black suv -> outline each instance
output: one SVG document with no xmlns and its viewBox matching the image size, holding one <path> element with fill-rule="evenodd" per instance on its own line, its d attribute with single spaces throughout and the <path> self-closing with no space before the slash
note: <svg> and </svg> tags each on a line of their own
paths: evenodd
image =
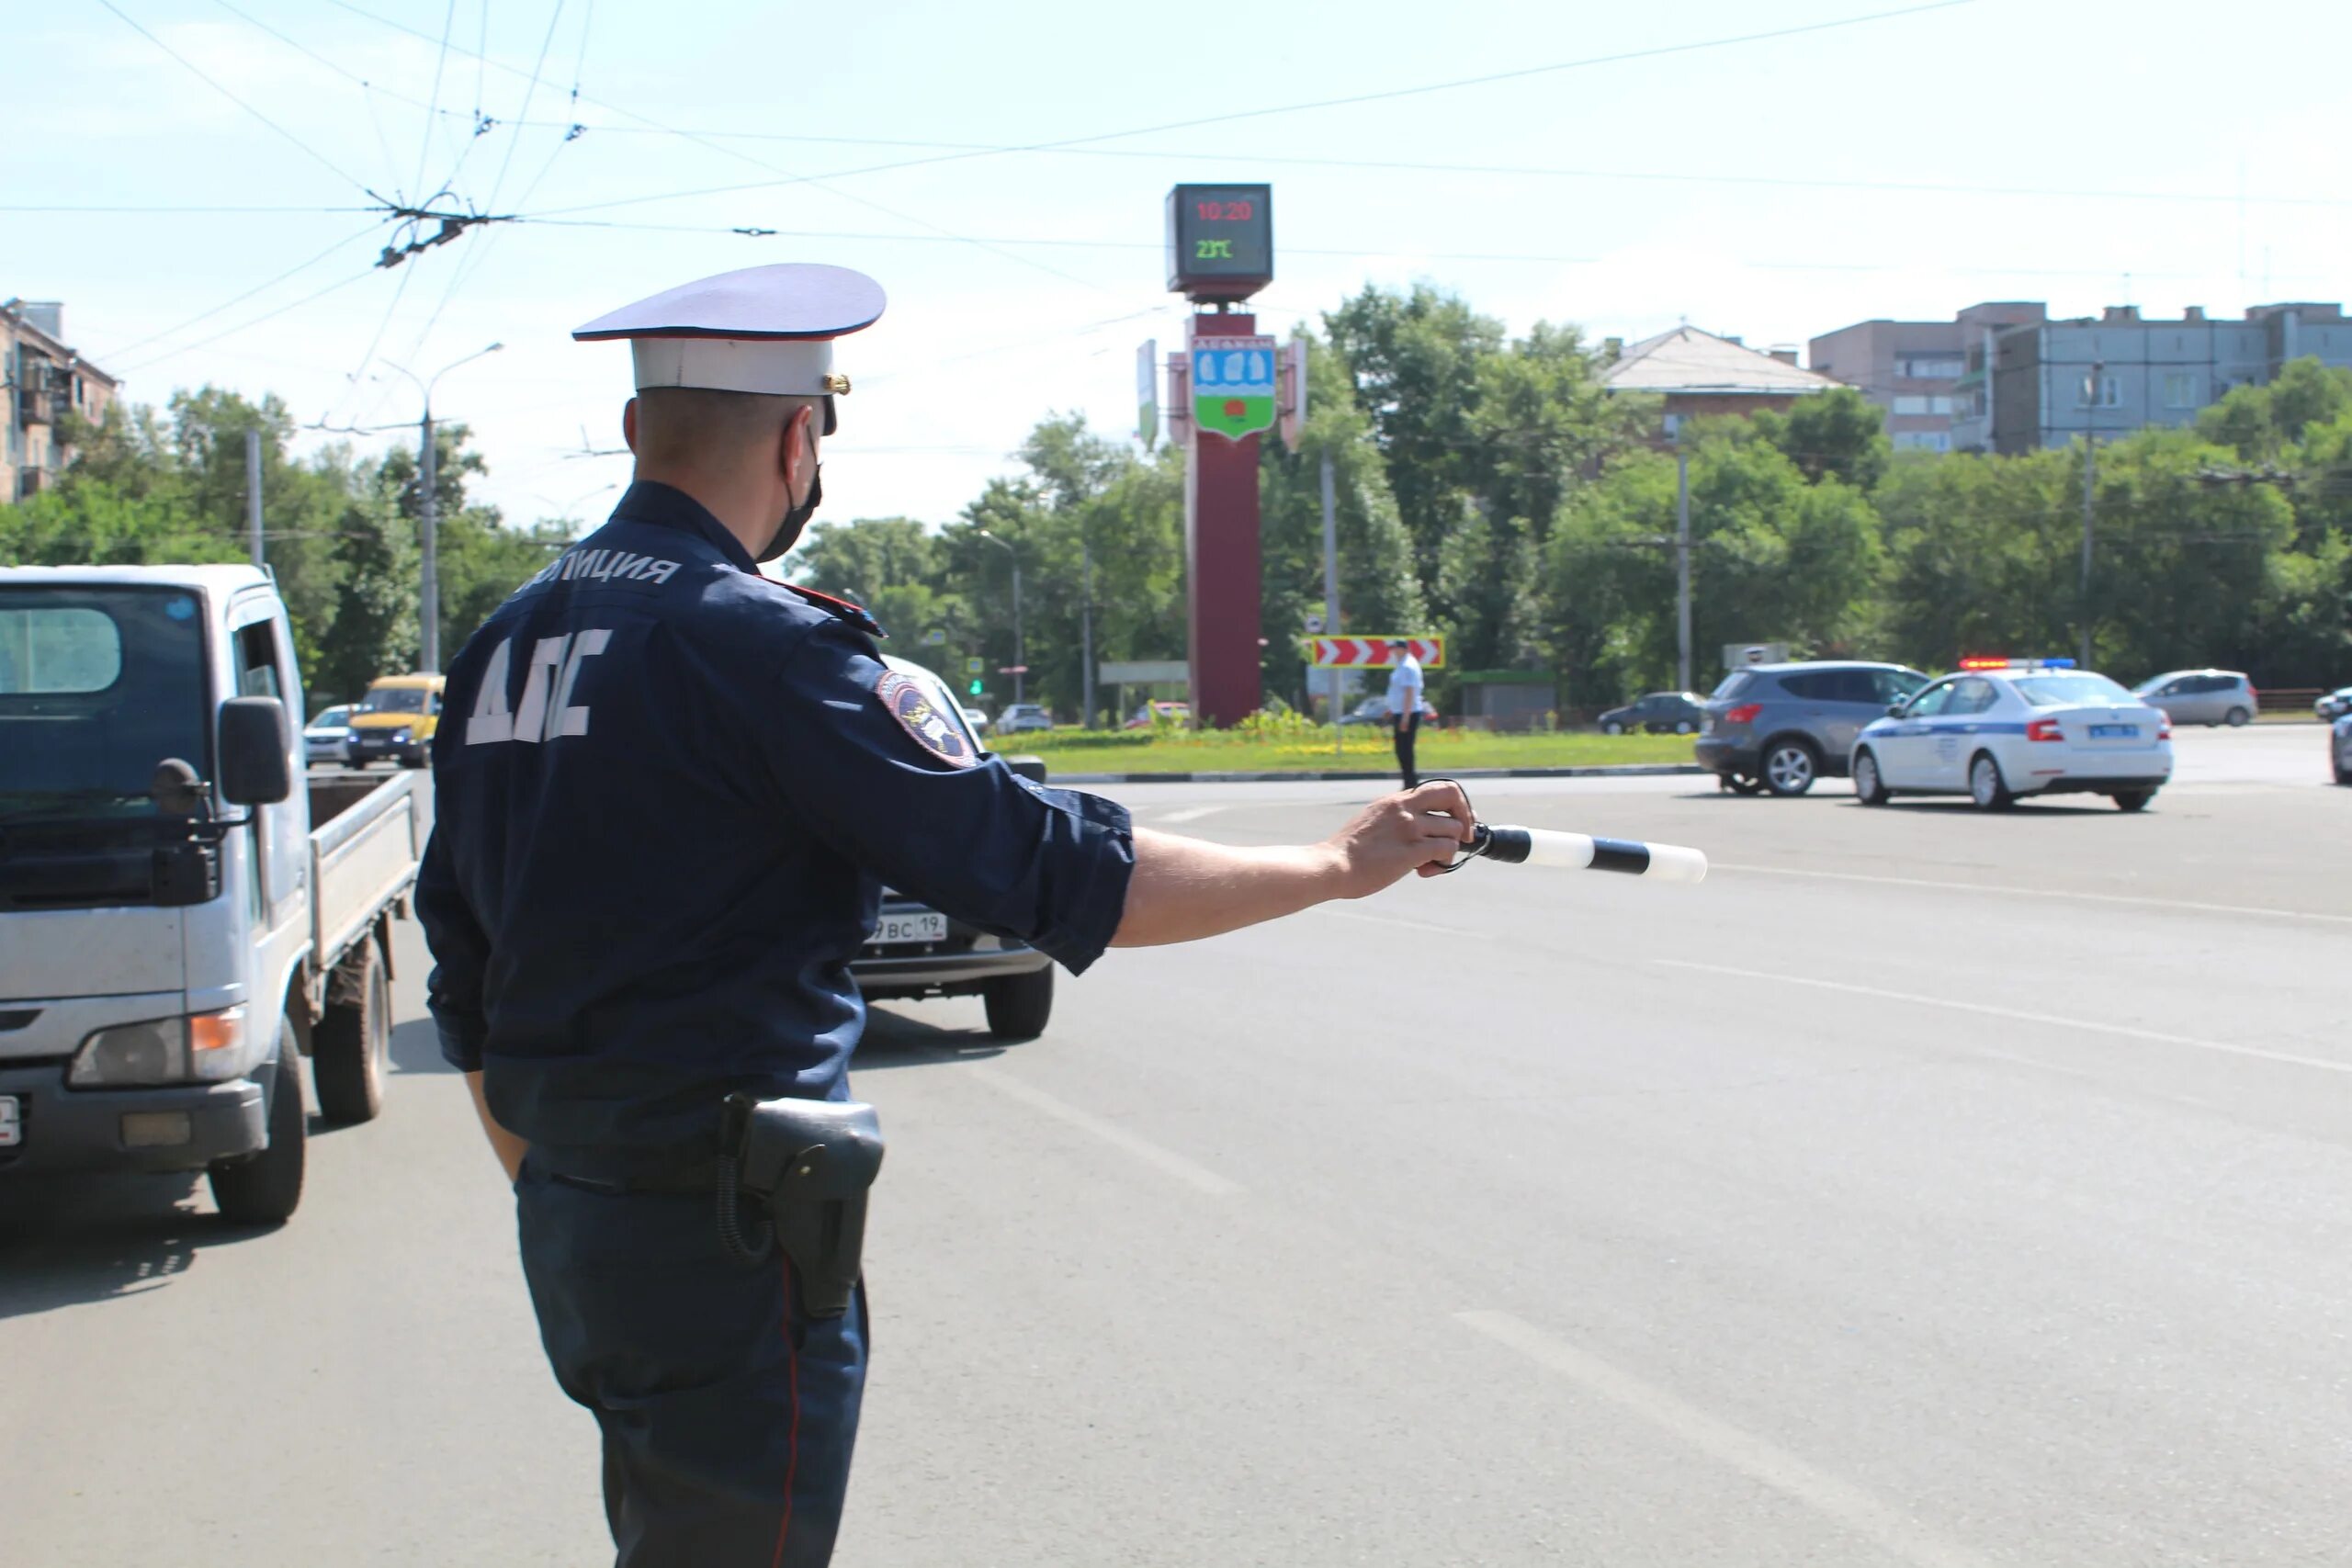
<svg viewBox="0 0 2352 1568">
<path fill-rule="evenodd" d="M 1886 663 L 1824 661 L 1751 666 L 1732 672 L 1704 704 L 1705 718 L 1695 746 L 1697 761 L 1716 773 L 1723 787 L 1748 795 L 1766 790 L 1783 796 L 1802 795 L 1822 776 L 1844 776 L 1860 729 L 1928 683 L 1930 677 L 1908 667 Z"/>
</svg>

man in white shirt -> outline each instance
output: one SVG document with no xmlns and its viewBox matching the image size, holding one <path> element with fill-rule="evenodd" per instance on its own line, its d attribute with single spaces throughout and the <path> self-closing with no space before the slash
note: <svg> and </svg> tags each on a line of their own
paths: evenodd
<svg viewBox="0 0 2352 1568">
<path fill-rule="evenodd" d="M 1399 639 L 1389 642 L 1391 673 L 1386 700 L 1395 739 L 1395 746 L 1406 790 L 1418 787 L 1419 778 L 1415 758 L 1417 734 L 1424 705 L 1422 669 L 1408 642 Z"/>
</svg>

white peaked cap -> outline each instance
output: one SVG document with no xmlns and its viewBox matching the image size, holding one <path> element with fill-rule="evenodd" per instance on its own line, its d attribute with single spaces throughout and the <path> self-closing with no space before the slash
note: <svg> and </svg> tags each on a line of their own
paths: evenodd
<svg viewBox="0 0 2352 1568">
<path fill-rule="evenodd" d="M 786 263 L 740 269 L 681 286 L 616 310 L 573 331 L 578 341 L 630 340 L 638 389 L 670 387 L 766 394 L 829 397 L 850 390 L 848 378 L 833 370 L 833 340 L 870 326 L 882 314 L 887 299 L 876 281 L 852 269 L 819 264 Z"/>
</svg>

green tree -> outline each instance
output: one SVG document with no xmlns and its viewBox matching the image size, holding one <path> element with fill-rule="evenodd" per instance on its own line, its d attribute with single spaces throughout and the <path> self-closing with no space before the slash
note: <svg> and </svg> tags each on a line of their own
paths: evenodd
<svg viewBox="0 0 2352 1568">
<path fill-rule="evenodd" d="M 1810 482 L 1831 477 L 1865 492 L 1875 488 L 1885 474 L 1893 453 L 1882 411 L 1852 388 L 1842 388 L 1798 399 L 1785 414 L 1764 410 L 1752 416 L 1756 429 L 1793 462 Z"/>
<path fill-rule="evenodd" d="M 1353 400 L 1368 418 L 1404 525 L 1415 546 L 1417 575 L 1425 586 L 1435 581 L 1450 528 L 1460 518 L 1455 495 L 1476 473 L 1473 418 L 1482 363 L 1501 350 L 1506 337 L 1501 322 L 1476 313 L 1461 299 L 1419 284 L 1405 296 L 1370 287 L 1324 317 L 1326 333 L 1351 374 Z"/>
</svg>

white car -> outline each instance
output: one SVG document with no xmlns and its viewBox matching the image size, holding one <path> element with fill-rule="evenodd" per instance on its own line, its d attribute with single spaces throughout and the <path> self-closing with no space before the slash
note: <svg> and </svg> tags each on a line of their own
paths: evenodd
<svg viewBox="0 0 2352 1568">
<path fill-rule="evenodd" d="M 352 705 L 336 705 L 322 710 L 303 730 L 306 761 L 337 763 L 345 761 Z"/>
<path fill-rule="evenodd" d="M 1856 794 L 1866 806 L 1881 806 L 1895 794 L 1964 794 L 1984 810 L 2003 810 L 2021 796 L 2069 793 L 2105 794 L 2125 811 L 2141 811 L 2172 775 L 2172 719 L 2105 676 L 2075 669 L 2072 660 L 1966 660 L 1962 672 L 1932 682 L 1860 731 L 1849 766 Z"/>
</svg>

